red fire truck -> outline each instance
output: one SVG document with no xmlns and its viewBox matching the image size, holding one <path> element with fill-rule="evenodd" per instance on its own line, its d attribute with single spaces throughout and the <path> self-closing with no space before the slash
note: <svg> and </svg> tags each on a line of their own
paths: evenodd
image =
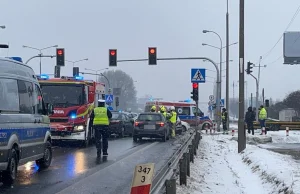
<svg viewBox="0 0 300 194">
<path fill-rule="evenodd" d="M 94 137 L 94 131 L 89 128 L 89 117 L 91 112 L 99 99 L 104 99 L 105 91 L 105 83 L 98 83 L 92 80 L 84 80 L 82 76 L 72 77 L 63 76 L 60 78 L 51 78 L 47 75 L 42 75 L 38 77 L 45 103 L 49 103 L 53 105 L 54 109 L 54 114 L 50 116 L 51 128 L 51 133 L 53 141 L 68 140 L 77 140 L 82 142 L 84 146 L 87 146 Z"/>
</svg>

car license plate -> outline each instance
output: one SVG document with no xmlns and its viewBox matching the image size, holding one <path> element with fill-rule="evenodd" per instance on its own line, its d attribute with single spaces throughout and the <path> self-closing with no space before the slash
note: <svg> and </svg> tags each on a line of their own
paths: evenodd
<svg viewBox="0 0 300 194">
<path fill-rule="evenodd" d="M 155 129 L 155 125 L 144 125 L 144 129 Z"/>
</svg>

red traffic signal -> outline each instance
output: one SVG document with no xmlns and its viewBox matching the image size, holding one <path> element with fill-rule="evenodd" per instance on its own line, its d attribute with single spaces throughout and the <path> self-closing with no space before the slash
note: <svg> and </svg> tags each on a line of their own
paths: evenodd
<svg viewBox="0 0 300 194">
<path fill-rule="evenodd" d="M 155 48 L 150 48 L 149 52 L 152 54 L 156 53 L 156 52 Z"/>
<path fill-rule="evenodd" d="M 194 89 L 197 89 L 198 87 L 198 83 L 193 83 L 193 85 L 192 85 Z"/>
<path fill-rule="evenodd" d="M 57 49 L 57 54 L 59 55 L 63 55 L 63 49 Z"/>
<path fill-rule="evenodd" d="M 116 51 L 115 50 L 111 50 L 110 53 L 110 55 L 114 56 L 116 53 Z"/>
</svg>

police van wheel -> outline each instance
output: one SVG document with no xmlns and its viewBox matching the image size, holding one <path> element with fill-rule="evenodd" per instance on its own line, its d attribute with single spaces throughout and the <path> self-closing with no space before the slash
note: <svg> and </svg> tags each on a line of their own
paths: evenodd
<svg viewBox="0 0 300 194">
<path fill-rule="evenodd" d="M 37 167 L 38 165 L 40 169 L 44 169 L 48 168 L 51 164 L 52 158 L 52 147 L 50 142 L 48 140 L 47 143 L 45 145 L 44 155 L 43 158 L 36 161 Z"/>
<path fill-rule="evenodd" d="M 119 137 L 122 138 L 124 137 L 125 132 L 125 128 L 123 127 L 122 126 L 121 131 L 119 134 Z"/>
<path fill-rule="evenodd" d="M 8 166 L 6 171 L 3 171 L 2 176 L 2 181 L 4 185 L 9 185 L 13 184 L 15 180 L 17 175 L 18 159 L 17 153 L 15 149 L 13 147 L 11 150 L 11 157 L 10 155 Z"/>
</svg>

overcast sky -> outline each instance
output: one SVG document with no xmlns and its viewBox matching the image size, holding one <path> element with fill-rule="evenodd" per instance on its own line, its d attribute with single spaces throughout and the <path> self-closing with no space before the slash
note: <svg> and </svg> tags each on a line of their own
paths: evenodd
<svg viewBox="0 0 300 194">
<path fill-rule="evenodd" d="M 66 49 L 66 60 L 77 60 L 85 58 L 90 59 L 78 64 L 82 72 L 84 68 L 99 69 L 108 67 L 108 48 L 118 48 L 118 59 L 124 59 L 147 58 L 147 48 L 152 45 L 158 48 L 158 57 L 174 57 L 207 56 L 219 63 L 219 54 L 218 49 L 202 46 L 202 42 L 220 47 L 220 42 L 217 36 L 213 34 L 203 34 L 202 29 L 212 30 L 220 34 L 225 46 L 225 24 L 226 0 L 211 0 L 207 1 L 191 0 L 117 0 L 113 1 L 91 0 L 0 0 L 0 25 L 7 25 L 5 30 L 0 29 L 0 39 L 2 43 L 9 43 L 10 49 L 1 51 L 1 55 L 8 56 L 20 56 L 25 60 L 38 53 L 34 50 L 22 48 L 23 45 L 41 48 L 57 44 Z M 299 66 L 291 66 L 283 65 L 282 50 L 283 52 L 282 39 L 270 54 L 264 57 L 267 52 L 273 47 L 283 33 L 299 5 L 299 0 L 252 0 L 245 3 L 245 61 L 258 62 L 260 56 L 263 55 L 262 65 L 268 64 L 267 68 L 263 68 L 261 72 L 261 88 L 265 87 L 265 97 L 282 98 L 288 93 L 299 88 Z M 213 70 L 213 66 L 209 62 L 197 61 L 159 61 L 157 66 L 148 66 L 147 62 L 119 63 L 116 69 L 120 69 L 132 76 L 136 82 L 139 97 L 148 94 L 170 100 L 183 100 L 189 98 L 192 87 L 190 81 L 190 69 L 198 67 Z M 238 41 L 239 17 L 239 0 L 230 0 L 230 43 Z M 230 63 L 230 97 L 233 93 L 232 83 L 238 81 L 238 44 L 230 47 L 230 59 L 234 61 Z M 215 72 L 207 70 L 207 83 L 200 85 L 200 101 L 207 102 L 212 90 Z M 42 59 L 42 73 L 53 73 L 55 59 Z M 255 83 L 252 77 L 246 76 L 248 83 L 248 97 L 251 92 L 255 93 Z M 300 15 L 298 16 L 288 30 L 293 31 L 299 30 Z M 39 69 L 39 59 L 30 61 L 29 65 L 38 73 Z M 68 63 L 62 70 L 62 74 L 72 74 L 72 64 Z M 50 49 L 43 52 L 45 54 L 55 54 L 55 49 Z M 223 77 L 223 85 L 222 96 L 225 96 L 225 78 Z M 239 88 L 235 86 L 235 97 Z M 223 54 L 223 61 L 225 61 L 225 48 Z M 253 72 L 257 76 L 257 67 Z M 224 64 L 222 70 L 226 69 Z"/>
</svg>

